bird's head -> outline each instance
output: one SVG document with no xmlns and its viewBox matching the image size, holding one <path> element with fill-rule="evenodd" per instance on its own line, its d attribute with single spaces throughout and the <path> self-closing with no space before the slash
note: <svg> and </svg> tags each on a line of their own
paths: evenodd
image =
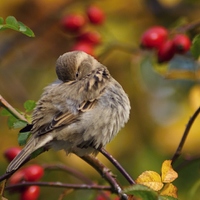
<svg viewBox="0 0 200 200">
<path fill-rule="evenodd" d="M 64 54 L 59 57 L 56 63 L 56 72 L 59 80 L 61 80 L 64 82 L 82 79 L 84 77 L 88 75 L 91 71 L 95 69 L 100 65 L 101 65 L 96 59 L 84 52 L 80 51 L 71 51 L 73 52 L 68 52 Z"/>
</svg>

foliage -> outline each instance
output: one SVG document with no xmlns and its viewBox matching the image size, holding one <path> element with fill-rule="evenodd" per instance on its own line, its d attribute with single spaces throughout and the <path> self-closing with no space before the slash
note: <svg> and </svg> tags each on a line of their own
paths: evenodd
<svg viewBox="0 0 200 200">
<path fill-rule="evenodd" d="M 73 24 L 67 28 L 68 30 L 64 26 L 65 30 L 60 35 L 56 35 L 58 31 L 58 26 L 51 26 L 47 27 L 45 26 L 52 23 L 43 23 L 42 19 L 41 21 L 43 24 L 38 24 L 38 28 L 41 32 L 42 29 L 46 31 L 45 33 L 51 38 L 53 34 L 55 35 L 54 42 L 60 48 L 60 42 L 59 38 L 60 36 L 63 42 L 63 46 L 66 46 L 61 50 L 65 49 L 70 50 L 74 48 L 75 50 L 81 48 L 80 50 L 84 50 L 98 58 L 100 60 L 106 62 L 112 66 L 114 62 L 114 72 L 120 69 L 120 73 L 119 79 L 125 82 L 129 82 L 131 82 L 129 91 L 128 92 L 133 101 L 132 108 L 134 117 L 134 111 L 136 110 L 135 118 L 133 117 L 135 122 L 131 121 L 134 123 L 130 132 L 129 137 L 133 133 L 138 132 L 136 139 L 147 141 L 148 141 L 146 146 L 144 145 L 148 152 L 149 145 L 153 139 L 154 144 L 157 142 L 161 146 L 158 146 L 156 150 L 160 149 L 159 150 L 162 155 L 162 161 L 164 156 L 164 160 L 168 156 L 174 151 L 174 146 L 171 144 L 174 143 L 175 139 L 179 141 L 181 136 L 179 137 L 175 134 L 178 132 L 182 133 L 183 127 L 183 123 L 185 124 L 189 114 L 191 115 L 191 111 L 187 111 L 192 107 L 199 106 L 199 96 L 196 95 L 200 91 L 197 88 L 194 95 L 197 103 L 193 103 L 194 99 L 190 97 L 186 91 L 186 87 L 184 92 L 174 91 L 179 94 L 173 99 L 177 98 L 176 100 L 178 103 L 175 105 L 181 106 L 180 97 L 185 91 L 185 96 L 188 95 L 192 102 L 191 105 L 185 106 L 186 108 L 182 117 L 179 121 L 183 122 L 179 124 L 177 122 L 176 126 L 171 126 L 168 124 L 172 123 L 169 119 L 163 127 L 163 129 L 157 129 L 158 134 L 157 132 L 154 136 L 151 131 L 152 125 L 148 126 L 149 119 L 147 118 L 148 114 L 147 110 L 145 106 L 142 106 L 147 104 L 153 107 L 150 100 L 143 97 L 143 91 L 145 87 L 150 88 L 149 92 L 151 97 L 152 95 L 154 99 L 160 95 L 166 94 L 166 91 L 162 90 L 163 82 L 166 83 L 168 78 L 168 83 L 166 84 L 172 83 L 174 84 L 172 88 L 167 85 L 168 89 L 167 91 L 171 91 L 170 89 L 174 89 L 177 85 L 177 80 L 193 80 L 192 84 L 199 81 L 199 65 L 200 67 L 199 59 L 200 37 L 198 27 L 199 29 L 199 21 L 193 23 L 188 21 L 184 20 L 184 23 L 175 22 L 176 26 L 171 28 L 168 24 L 163 21 L 162 22 L 164 25 L 168 32 L 168 39 L 172 39 L 178 34 L 186 34 L 190 38 L 192 42 L 189 50 L 183 54 L 176 53 L 175 55 L 173 51 L 173 57 L 170 56 L 170 59 L 167 58 L 166 62 L 158 62 L 158 55 L 155 49 L 142 49 L 135 45 L 135 43 L 140 43 L 139 39 L 132 38 L 133 32 L 124 34 L 126 29 L 126 28 L 123 29 L 123 25 L 125 26 L 125 19 L 122 24 L 117 21 L 121 19 L 121 14 L 119 18 L 115 15 L 116 19 L 111 17 L 108 21 L 103 18 L 107 24 L 102 23 L 102 26 L 97 26 L 97 24 L 93 24 L 86 19 L 88 17 L 83 14 L 84 22 L 75 32 L 68 29 L 75 25 Z M 161 173 L 151 170 L 144 169 L 146 170 L 140 174 L 136 180 L 135 179 L 136 184 L 130 186 L 126 186 L 122 183 L 123 189 L 119 194 L 114 189 L 114 193 L 119 196 L 122 192 L 128 195 L 129 199 L 156 200 L 174 200 L 178 199 L 177 192 L 177 182 L 184 178 L 181 173 L 180 167 L 184 168 L 186 165 L 190 170 L 191 162 L 200 160 L 198 156 L 197 157 L 195 161 L 195 157 L 185 156 L 187 157 L 181 158 L 183 159 L 182 163 L 175 163 L 178 166 L 175 172 L 174 168 L 174 161 L 172 164 L 173 159 L 164 161 L 161 168 Z M 1 116 L 7 117 L 8 125 L 9 129 L 20 129 L 24 127 L 31 122 L 31 116 L 30 114 L 33 110 L 36 104 L 35 101 L 29 100 L 24 103 L 24 111 L 15 110 L 24 118 L 19 118 L 19 116 L 13 113 L 8 107 L 4 106 L 0 103 L 0 107 L 1 106 L 5 108 L 1 110 Z M 129 149 L 126 153 L 126 157 L 134 155 L 132 156 L 139 155 L 141 161 L 135 162 L 127 162 L 128 159 L 126 158 L 126 163 L 130 164 L 131 173 L 138 173 L 131 169 L 134 167 L 135 168 L 142 166 L 146 166 L 144 163 L 152 162 L 152 166 L 155 166 L 155 159 L 157 163 L 161 162 L 161 159 L 159 159 L 153 155 L 153 151 L 148 153 L 151 154 L 150 159 L 145 153 L 146 157 L 142 155 L 142 151 L 137 149 L 137 144 L 134 143 L 135 138 L 127 139 L 120 140 L 119 138 L 120 146 L 117 143 L 117 151 L 123 152 L 124 148 L 121 147 L 126 146 L 136 146 L 137 153 L 128 152 L 131 150 Z M 0 18 L 0 30 L 12 29 L 13 30 L 24 34 L 29 37 L 34 37 L 34 34 L 32 30 L 21 22 L 19 22 L 14 16 L 10 16 L 5 19 Z M 179 190 L 179 194 L 182 193 L 186 196 L 185 194 L 187 194 L 195 199 L 197 193 L 198 194 L 200 182 L 193 180 L 185 180 L 185 182 L 188 186 L 192 185 L 190 191 L 184 189 L 180 187 L 180 183 L 178 188 Z M 30 135 L 30 131 L 21 131 L 18 135 L 18 141 L 19 145 L 25 145 Z M 141 67 L 141 71 L 143 70 L 142 67 L 146 70 L 144 78 L 147 81 L 145 86 L 139 82 L 143 81 L 138 81 L 139 77 L 139 74 L 136 67 L 137 66 Z M 162 100 L 158 100 L 154 102 L 154 114 L 161 113 L 163 108 L 164 110 L 166 105 L 165 103 L 159 111 L 159 105 L 163 105 Z M 114 55 L 113 50 L 122 50 L 122 55 L 125 51 L 129 55 L 131 55 L 128 60 L 126 56 L 123 60 L 122 57 L 115 57 L 113 60 L 112 57 Z M 87 36 L 88 38 L 81 36 L 86 34 L 91 35 L 91 30 L 95 30 L 101 36 L 94 40 Z M 34 87 L 36 90 L 34 79 L 30 79 L 32 75 L 32 72 L 38 70 L 32 67 L 29 72 L 30 76 L 27 79 L 28 85 L 34 83 Z M 178 113 L 173 104 L 175 101 L 173 101 L 172 104 L 173 116 L 170 116 L 172 121 L 176 119 L 177 113 Z M 37 157 L 41 153 L 45 150 L 40 148 L 38 151 L 33 153 L 31 158 Z M 56 16 L 56 18 L 63 18 L 63 19 L 70 14 L 69 11 L 71 8 L 69 5 L 67 12 L 63 12 L 64 14 L 60 17 Z M 138 31 L 142 29 L 142 26 L 137 30 L 137 23 L 134 24 L 134 34 L 138 34 Z M 14 188 L 22 187 L 26 186 L 27 187 L 26 183 L 19 182 L 17 183 L 22 185 L 11 186 Z M 51 56 L 49 50 L 44 49 L 44 53 L 42 55 L 46 54 L 48 51 L 48 59 L 49 61 Z M 42 77 L 45 76 L 45 73 L 41 72 L 42 67 L 38 71 L 41 71 L 40 75 L 42 80 L 48 80 Z M 110 193 L 107 195 L 102 195 L 106 197 L 103 199 L 113 199 Z M 71 190 L 67 190 L 69 191 L 64 194 L 60 195 L 60 199 L 64 198 L 64 196 L 71 192 Z M 42 66 L 45 59 L 41 55 L 42 59 L 38 62 L 42 64 L 37 66 Z M 127 60 L 129 61 L 131 60 L 131 71 L 129 65 L 127 68 Z M 166 139 L 162 139 L 162 134 L 166 134 Z M 154 84 L 152 85 L 148 84 L 149 79 L 153 79 L 149 81 Z M 167 156 L 164 152 L 165 152 L 168 147 L 168 151 L 169 149 Z M 52 27 L 56 27 L 56 31 L 54 33 Z M 27 60 L 32 56 L 33 52 L 31 52 L 31 56 L 27 56 Z M 128 12 L 123 15 L 123 17 L 128 16 Z M 164 103 L 170 99 L 164 98 Z M 133 126 L 138 127 L 142 127 L 135 130 Z M 115 177 L 119 182 L 121 181 L 119 177 Z M 123 40 L 120 40 L 120 38 L 124 33 Z M 121 64 L 122 68 L 115 67 Z M 169 125 L 170 129 L 166 128 L 166 124 Z M 125 71 L 127 73 L 124 77 L 124 73 L 121 71 Z M 165 150 L 162 149 L 163 146 L 167 146 Z M 191 170 L 192 172 L 197 174 L 197 171 Z M 37 53 L 37 51 L 34 51 L 34 57 Z M 199 132 L 199 126 L 195 129 Z M 113 188 L 111 189 L 105 188 L 113 192 Z M 165 145 L 167 140 L 169 145 Z M 126 77 L 130 77 L 129 78 L 129 81 L 125 81 L 128 79 Z M 54 54 L 58 52 L 57 51 L 53 51 Z M 120 59 L 122 59 L 122 64 L 120 63 Z M 94 184 L 90 182 L 89 186 Z M 153 17 L 150 15 L 149 20 Z M 61 171 L 64 169 L 57 168 Z M 141 36 L 141 32 L 139 32 L 139 36 Z M 113 36 L 117 33 L 117 37 Z M 175 82 L 171 82 L 172 78 Z M 156 135 L 156 139 L 152 138 Z M 63 186 L 65 184 L 58 183 Z M 115 9 L 115 5 L 111 5 L 114 6 L 113 10 Z M 183 82 L 178 82 L 183 85 Z M 142 165 L 138 162 L 143 162 Z M 72 13 L 75 17 L 77 15 Z M 126 39 L 124 38 L 128 38 L 126 44 Z M 164 47 L 164 54 L 166 50 Z M 24 62 L 25 67 L 28 68 Z M 148 73 L 150 70 L 152 74 Z M 175 145 L 177 148 L 177 141 Z M 97 185 L 97 181 L 95 181 L 95 184 Z M 94 196 L 96 199 L 96 192 Z M 145 24 L 142 22 L 139 24 Z M 131 72 L 129 76 L 129 70 Z M 139 98 L 140 95 L 143 98 Z M 169 112 L 172 112 L 169 108 Z M 55 187 L 59 187 L 56 184 Z M 130 15 L 132 16 L 133 11 Z M 48 14 L 53 18 L 52 15 Z M 133 27 L 132 20 L 131 22 L 131 23 Z M 120 155 L 124 158 L 125 156 Z M 76 188 L 71 187 L 75 190 Z M 48 195 L 47 192 L 45 197 Z M 49 40 L 47 46 L 49 45 Z M 125 88 L 127 84 L 125 83 Z M 158 118 L 157 122 L 160 120 Z M 181 126 L 181 131 L 179 130 Z M 121 10 L 121 7 L 118 9 Z M 172 21 L 169 22 L 172 24 Z M 140 116 L 143 115 L 143 118 Z M 108 10 L 110 11 L 108 6 Z M 170 27 L 166 28 L 166 26 Z M 7 57 L 7 59 L 11 57 Z M 38 85 L 41 83 L 37 83 Z M 152 22 L 155 23 L 155 21 Z M 147 27 L 144 28 L 147 29 Z M 183 103 L 186 104 L 186 102 Z M 148 134 L 145 133 L 148 132 Z M 143 121 L 142 120 L 147 120 Z"/>
<path fill-rule="evenodd" d="M 35 36 L 32 30 L 21 22 L 16 20 L 16 18 L 12 16 L 8 16 L 5 20 L 5 24 L 4 21 L 4 20 L 1 16 L 0 21 L 0 30 L 2 30 L 11 29 L 22 33 L 26 35 L 26 36 L 33 37 Z"/>
</svg>

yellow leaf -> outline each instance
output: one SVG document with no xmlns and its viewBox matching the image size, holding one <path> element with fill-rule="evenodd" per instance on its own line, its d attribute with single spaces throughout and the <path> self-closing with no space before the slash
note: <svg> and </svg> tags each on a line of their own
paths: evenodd
<svg viewBox="0 0 200 200">
<path fill-rule="evenodd" d="M 177 187 L 176 187 L 171 183 L 167 183 L 163 188 L 160 193 L 160 195 L 165 195 L 170 196 L 176 198 L 178 198 L 177 193 L 178 190 Z"/>
<path fill-rule="evenodd" d="M 175 180 L 178 176 L 177 172 L 173 170 L 172 166 L 171 165 L 171 160 L 165 160 L 162 165 L 161 172 L 162 178 L 162 182 L 165 183 L 170 183 Z"/>
<path fill-rule="evenodd" d="M 152 171 L 146 171 L 144 172 L 136 179 L 136 183 L 141 184 L 147 186 L 156 191 L 160 190 L 163 186 L 163 183 L 162 183 L 160 175 L 156 172 Z"/>
</svg>

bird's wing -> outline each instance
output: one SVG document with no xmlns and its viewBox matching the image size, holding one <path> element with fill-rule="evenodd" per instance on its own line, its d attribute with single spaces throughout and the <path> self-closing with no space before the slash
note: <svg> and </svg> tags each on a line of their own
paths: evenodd
<svg viewBox="0 0 200 200">
<path fill-rule="evenodd" d="M 83 80 L 73 81 L 72 81 L 68 83 L 64 83 L 62 84 L 67 84 L 65 90 L 65 87 L 60 86 L 63 90 L 61 92 L 64 97 L 65 102 L 66 104 L 66 99 L 70 98 L 70 101 L 77 101 L 77 96 L 79 96 L 79 103 L 76 104 L 78 108 L 74 108 L 78 111 L 77 112 L 76 114 L 73 113 L 68 109 L 63 112 L 58 110 L 58 111 L 55 115 L 52 120 L 51 119 L 48 123 L 40 124 L 36 122 L 41 122 L 43 119 L 35 117 L 37 119 L 33 121 L 34 125 L 33 124 L 32 132 L 36 134 L 36 136 L 44 135 L 45 134 L 63 126 L 67 126 L 80 120 L 82 113 L 87 112 L 92 109 L 93 109 L 97 102 L 98 102 L 98 98 L 100 97 L 102 92 L 106 86 L 106 84 L 110 76 L 106 68 L 100 68 L 95 70 L 85 78 Z M 60 101 L 57 97 L 57 104 Z M 47 117 L 43 114 L 43 118 Z M 39 106 L 43 106 L 40 103 Z M 45 98 L 48 99 L 48 97 Z M 37 113 L 37 108 L 36 111 Z"/>
<path fill-rule="evenodd" d="M 79 110 L 79 114 L 73 114 L 70 112 L 69 111 L 64 113 L 62 112 L 57 113 L 51 122 L 40 127 L 37 133 L 37 136 L 43 135 L 47 133 L 52 131 L 53 130 L 63 126 L 67 126 L 78 121 L 79 121 L 80 117 L 83 112 L 86 112 L 94 107 L 96 103 L 96 100 L 92 100 L 94 101 L 85 101 L 81 103 L 78 109 Z"/>
<path fill-rule="evenodd" d="M 58 112 L 50 123 L 46 124 L 39 128 L 38 133 L 37 131 L 37 136 L 43 135 L 47 133 L 52 131 L 53 130 L 65 125 L 66 126 L 67 126 L 79 120 L 79 119 L 78 115 L 75 115 L 69 112 L 64 112 L 66 113 L 60 112 Z"/>
</svg>

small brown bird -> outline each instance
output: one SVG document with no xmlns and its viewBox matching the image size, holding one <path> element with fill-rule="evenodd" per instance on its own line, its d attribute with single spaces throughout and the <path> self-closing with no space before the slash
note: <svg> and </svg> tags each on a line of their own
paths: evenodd
<svg viewBox="0 0 200 200">
<path fill-rule="evenodd" d="M 42 147 L 48 149 L 52 148 L 56 150 L 64 149 L 67 154 L 74 153 L 80 156 L 92 153 L 96 154 L 98 149 L 108 144 L 129 119 L 130 107 L 129 99 L 121 86 L 109 73 L 108 69 L 91 56 L 81 51 L 72 51 L 64 54 L 58 58 L 56 65 L 56 71 L 59 81 L 52 84 L 46 87 L 32 115 L 32 126 L 31 131 L 32 135 L 23 149 L 11 162 L 7 168 L 7 172 L 11 172 L 17 170 L 23 163 L 33 152 Z"/>
</svg>

